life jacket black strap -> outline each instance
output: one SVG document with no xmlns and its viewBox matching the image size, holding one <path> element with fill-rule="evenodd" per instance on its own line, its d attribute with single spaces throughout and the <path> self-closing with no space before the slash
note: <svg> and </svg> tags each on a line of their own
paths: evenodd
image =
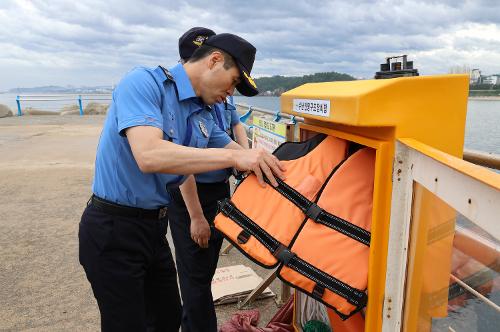
<svg viewBox="0 0 500 332">
<path fill-rule="evenodd" d="M 307 210 L 308 211 L 305 211 L 306 216 L 311 219 L 316 221 L 319 216 L 323 210 L 317 204 L 313 202 L 309 202 L 311 203 Z"/>
<path fill-rule="evenodd" d="M 286 247 L 268 233 L 236 207 L 228 198 L 218 202 L 220 211 L 226 216 L 238 224 L 244 230 L 239 234 L 239 238 L 243 236 L 242 243 L 248 240 L 249 234 L 257 239 L 261 243 L 284 265 L 307 277 L 316 283 L 317 291 L 312 295 L 320 298 L 320 292 L 318 291 L 322 288 L 327 289 L 341 296 L 356 307 L 361 308 L 366 305 L 367 299 L 366 293 L 360 290 L 356 289 L 313 266 L 297 256 Z"/>
<path fill-rule="evenodd" d="M 368 246 L 370 245 L 371 235 L 368 231 L 341 218 L 326 211 L 294 189 L 282 180 L 277 177 L 278 186 L 273 188 L 294 204 L 309 218 L 316 222 L 320 223 Z M 270 184 L 269 180 L 265 178 L 266 182 Z"/>
<path fill-rule="evenodd" d="M 232 203 L 230 199 L 226 198 L 225 199 L 218 201 L 219 210 L 226 216 L 238 224 L 244 231 L 238 235 L 238 241 L 244 243 L 248 241 L 249 235 L 253 236 L 261 243 L 273 254 L 280 248 L 284 246 L 252 220 L 241 211 Z"/>
<path fill-rule="evenodd" d="M 274 255 L 279 261 L 285 265 L 287 265 L 292 258 L 296 256 L 295 253 L 291 252 L 288 248 L 284 246 L 280 246 L 276 251 L 274 254 Z"/>
<path fill-rule="evenodd" d="M 356 240 L 361 243 L 365 244 L 366 246 L 370 246 L 371 237 L 371 233 L 362 228 L 347 221 L 335 215 L 329 213 L 324 210 L 322 210 L 318 217 L 315 221 L 336 230 L 337 231 Z"/>
<path fill-rule="evenodd" d="M 313 202 L 312 202 L 285 182 L 282 180 L 276 177 L 275 178 L 278 184 L 277 187 L 272 186 L 268 178 L 264 176 L 264 180 L 283 196 L 293 203 L 295 205 L 305 214 Z"/>
<path fill-rule="evenodd" d="M 324 293 L 318 291 L 322 288 L 327 289 L 346 299 L 350 303 L 356 307 L 361 308 L 365 306 L 367 302 L 367 294 L 363 291 L 357 289 L 322 271 L 308 263 L 294 254 L 289 260 L 287 266 L 299 273 L 307 277 L 316 283 L 315 289 L 318 290 L 311 295 L 321 299 Z"/>
</svg>

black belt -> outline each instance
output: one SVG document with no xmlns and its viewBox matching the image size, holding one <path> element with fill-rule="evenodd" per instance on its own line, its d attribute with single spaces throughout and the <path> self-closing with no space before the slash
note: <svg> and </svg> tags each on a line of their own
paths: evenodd
<svg viewBox="0 0 500 332">
<path fill-rule="evenodd" d="M 93 194 L 88 203 L 88 205 L 92 205 L 98 209 L 108 214 L 129 217 L 151 219 L 161 219 L 167 217 L 167 208 L 165 207 L 158 209 L 145 209 L 127 206 L 118 204 L 101 198 L 94 195 Z"/>
</svg>

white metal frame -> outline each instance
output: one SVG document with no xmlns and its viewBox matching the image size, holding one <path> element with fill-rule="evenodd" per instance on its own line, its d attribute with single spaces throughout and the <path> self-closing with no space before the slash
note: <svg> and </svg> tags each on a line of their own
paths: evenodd
<svg viewBox="0 0 500 332">
<path fill-rule="evenodd" d="M 498 239 L 500 238 L 500 190 L 487 184 L 472 176 L 461 172 L 425 154 L 397 141 L 393 169 L 393 182 L 390 225 L 384 302 L 382 331 L 387 332 L 401 331 L 403 315 L 405 286 L 406 281 L 409 235 L 412 210 L 413 182 L 417 182 L 463 215 Z"/>
</svg>

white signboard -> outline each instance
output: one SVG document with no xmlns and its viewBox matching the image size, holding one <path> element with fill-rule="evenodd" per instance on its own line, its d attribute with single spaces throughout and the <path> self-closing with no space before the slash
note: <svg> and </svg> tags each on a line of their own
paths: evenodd
<svg viewBox="0 0 500 332">
<path fill-rule="evenodd" d="M 249 267 L 241 265 L 235 265 L 237 266 L 222 267 L 216 269 L 211 285 L 214 304 L 222 304 L 236 302 L 240 299 L 245 297 L 253 291 L 263 280 Z M 275 294 L 267 287 L 258 298 L 272 297 Z"/>
<path fill-rule="evenodd" d="M 280 145 L 286 141 L 286 124 L 277 122 L 260 117 L 253 116 L 253 127 L 252 148 L 262 148 L 267 151 L 272 152 Z"/>
<path fill-rule="evenodd" d="M 326 117 L 330 117 L 330 100 L 323 100 L 301 99 L 293 99 L 293 110 L 298 113 L 308 114 L 317 116 Z"/>
</svg>

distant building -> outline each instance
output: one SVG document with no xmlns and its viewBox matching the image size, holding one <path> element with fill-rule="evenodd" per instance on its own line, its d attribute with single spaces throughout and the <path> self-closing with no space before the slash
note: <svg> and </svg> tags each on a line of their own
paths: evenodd
<svg viewBox="0 0 500 332">
<path fill-rule="evenodd" d="M 471 73 L 470 74 L 470 83 L 471 85 L 480 84 L 481 82 L 481 71 L 478 69 L 472 69 Z"/>
<path fill-rule="evenodd" d="M 496 74 L 498 75 L 481 76 L 481 82 L 482 84 L 493 85 L 500 85 L 500 75 Z"/>
</svg>

